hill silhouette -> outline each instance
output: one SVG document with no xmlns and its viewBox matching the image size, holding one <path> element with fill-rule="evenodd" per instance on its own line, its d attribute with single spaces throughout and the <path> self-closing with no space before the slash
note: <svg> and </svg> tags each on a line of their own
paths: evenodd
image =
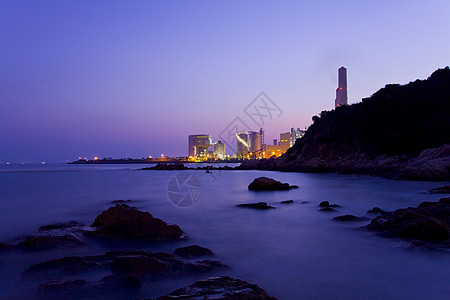
<svg viewBox="0 0 450 300">
<path fill-rule="evenodd" d="M 333 171 L 344 173 L 358 173 L 385 176 L 393 178 L 425 180 L 449 180 L 450 166 L 450 68 L 437 69 L 427 80 L 417 80 L 405 85 L 389 84 L 361 102 L 353 105 L 339 107 L 331 111 L 324 111 L 312 118 L 314 122 L 308 129 L 304 137 L 279 158 L 245 163 L 242 168 L 272 169 L 276 170 L 312 172 Z"/>
</svg>

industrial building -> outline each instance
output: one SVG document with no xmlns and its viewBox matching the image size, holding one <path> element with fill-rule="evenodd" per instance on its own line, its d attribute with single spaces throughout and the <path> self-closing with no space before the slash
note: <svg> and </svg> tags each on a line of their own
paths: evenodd
<svg viewBox="0 0 450 300">
<path fill-rule="evenodd" d="M 335 108 L 348 104 L 347 89 L 347 69 L 344 67 L 342 67 L 338 69 L 338 87 L 336 90 Z"/>
<path fill-rule="evenodd" d="M 189 158 L 193 158 L 208 159 L 209 149 L 212 145 L 212 136 L 209 134 L 199 134 L 197 135 L 189 135 L 188 141 L 189 147 L 189 152 L 188 150 Z"/>
</svg>

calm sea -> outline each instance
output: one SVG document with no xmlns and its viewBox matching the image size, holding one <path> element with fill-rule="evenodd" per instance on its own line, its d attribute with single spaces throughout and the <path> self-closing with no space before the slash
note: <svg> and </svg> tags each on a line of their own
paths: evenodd
<svg viewBox="0 0 450 300">
<path fill-rule="evenodd" d="M 0 242 L 18 243 L 26 236 L 37 232 L 39 226 L 73 220 L 91 224 L 97 214 L 111 206 L 113 200 L 132 200 L 132 205 L 170 223 L 178 224 L 189 237 L 188 241 L 146 245 L 153 250 L 170 251 L 183 245 L 196 244 L 212 249 L 221 261 L 231 266 L 229 270 L 189 277 L 163 280 L 146 284 L 141 290 L 133 294 L 118 295 L 117 299 L 149 298 L 163 295 L 208 276 L 230 275 L 259 285 L 271 295 L 280 299 L 450 299 L 450 252 L 413 247 L 401 240 L 389 239 L 358 229 L 369 222 L 343 223 L 331 221 L 332 217 L 345 214 L 365 216 L 367 210 L 375 206 L 388 210 L 417 205 L 423 201 L 436 201 L 440 196 L 427 194 L 426 190 L 449 183 L 392 181 L 375 177 L 250 171 L 214 171 L 208 174 L 204 171 L 138 171 L 143 165 L 112 165 L 88 166 L 57 164 L 35 165 L 4 165 L 0 166 Z M 38 282 L 21 281 L 20 273 L 31 264 L 50 259 L 73 255 L 87 255 L 100 254 L 114 248 L 142 249 L 143 245 L 93 244 L 88 247 L 32 253 L 0 252 L 0 299 L 34 299 Z M 266 176 L 301 187 L 297 190 L 261 193 L 248 191 L 247 186 L 255 177 Z M 262 211 L 236 207 L 235 204 L 265 201 L 277 209 Z M 341 205 L 338 213 L 318 212 L 318 203 L 325 200 Z M 181 186 L 177 193 L 174 186 L 187 179 L 191 186 Z M 293 199 L 295 204 L 282 205 L 278 202 Z M 100 274 L 87 279 L 94 281 L 102 279 Z M 189 195 L 181 202 L 175 197 Z"/>
</svg>

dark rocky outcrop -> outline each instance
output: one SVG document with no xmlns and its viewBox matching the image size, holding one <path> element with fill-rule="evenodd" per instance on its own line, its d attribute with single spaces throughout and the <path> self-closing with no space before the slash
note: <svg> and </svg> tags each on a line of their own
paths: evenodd
<svg viewBox="0 0 450 300">
<path fill-rule="evenodd" d="M 428 192 L 431 194 L 450 194 L 450 185 L 446 185 L 448 186 L 444 186 L 431 189 Z"/>
<path fill-rule="evenodd" d="M 61 249 L 68 248 L 85 245 L 85 243 L 75 236 L 70 234 L 64 235 L 41 235 L 29 236 L 22 242 L 17 245 L 18 247 L 23 248 L 29 250 L 40 250 Z"/>
<path fill-rule="evenodd" d="M 203 273 L 218 269 L 229 268 L 218 260 L 204 260 L 193 262 L 181 260 L 169 253 L 149 251 L 111 251 L 101 255 L 80 257 L 76 256 L 61 258 L 35 264 L 26 269 L 22 274 L 23 279 L 33 279 L 58 278 L 69 275 L 72 276 L 100 270 L 110 272 L 121 276 L 130 275 L 148 279 L 157 278 L 163 276 L 168 276 Z"/>
<path fill-rule="evenodd" d="M 387 212 L 382 209 L 378 207 L 374 207 L 366 212 L 368 213 L 366 214 L 383 214 Z"/>
<path fill-rule="evenodd" d="M 133 201 L 131 200 L 115 200 L 110 202 L 113 204 L 129 204 Z"/>
<path fill-rule="evenodd" d="M 294 203 L 294 200 L 285 200 L 280 202 L 282 204 L 290 204 Z"/>
<path fill-rule="evenodd" d="M 189 259 L 198 257 L 207 256 L 211 256 L 215 254 L 209 249 L 196 245 L 191 245 L 189 246 L 181 247 L 174 250 L 174 254 L 181 257 Z"/>
<path fill-rule="evenodd" d="M 130 207 L 125 204 L 118 204 L 114 207 L 112 207 L 105 211 L 95 218 L 93 225 L 98 230 L 88 233 L 95 235 L 110 237 L 120 237 L 144 240 L 176 240 L 180 238 L 183 233 L 179 226 L 175 225 L 169 225 L 160 219 L 153 217 L 150 213 L 140 211 L 135 208 Z"/>
<path fill-rule="evenodd" d="M 176 163 L 171 164 L 167 163 L 159 163 L 153 167 L 142 168 L 141 170 L 180 170 L 184 170 L 189 169 L 182 163 L 178 162 Z"/>
<path fill-rule="evenodd" d="M 323 201 L 319 203 L 319 206 L 322 207 L 329 207 L 330 205 L 329 201 Z"/>
<path fill-rule="evenodd" d="M 69 221 L 71 222 L 60 223 L 56 223 L 48 225 L 41 226 L 39 229 L 40 232 L 58 229 L 63 229 L 84 225 L 76 221 Z"/>
<path fill-rule="evenodd" d="M 352 215 L 341 215 L 343 216 L 338 216 L 333 218 L 332 220 L 335 221 L 342 221 L 349 222 L 364 221 L 369 220 L 369 218 L 363 217 L 359 217 Z"/>
<path fill-rule="evenodd" d="M 251 284 L 245 281 L 229 277 L 230 276 L 222 276 L 220 277 L 213 277 L 201 280 L 189 286 L 177 290 L 169 294 L 169 295 L 157 298 L 158 300 L 179 299 L 205 299 L 228 300 L 236 299 L 247 300 L 276 300 L 276 298 L 269 296 L 265 291 L 255 284 Z"/>
<path fill-rule="evenodd" d="M 285 190 L 289 190 L 294 188 L 298 188 L 298 186 L 291 186 L 287 183 L 282 183 L 271 178 L 265 177 L 260 177 L 255 179 L 254 179 L 252 183 L 249 184 L 248 189 L 254 191 L 270 191 Z"/>
<path fill-rule="evenodd" d="M 278 158 L 256 161 L 244 161 L 240 169 L 254 169 L 311 172 L 337 172 L 347 174 L 365 174 L 398 179 L 445 181 L 450 180 L 450 68 L 436 70 L 427 80 L 417 80 L 406 85 L 389 84 L 361 102 L 356 104 L 338 107 L 334 110 L 321 112 L 319 116 L 313 116 L 313 123 L 308 129 L 303 138 L 299 139 L 285 154 Z"/>
<path fill-rule="evenodd" d="M 237 207 L 242 207 L 258 209 L 274 209 L 275 207 L 269 205 L 265 202 L 260 202 L 258 203 L 254 203 L 242 204 L 238 204 Z"/>
<path fill-rule="evenodd" d="M 405 209 L 399 209 L 395 211 L 386 213 L 376 218 L 368 225 L 364 228 L 379 232 L 389 236 L 393 236 L 425 240 L 444 240 L 448 238 L 450 225 L 450 197 L 440 199 L 439 202 L 424 202 L 415 208 L 410 207 Z"/>
</svg>

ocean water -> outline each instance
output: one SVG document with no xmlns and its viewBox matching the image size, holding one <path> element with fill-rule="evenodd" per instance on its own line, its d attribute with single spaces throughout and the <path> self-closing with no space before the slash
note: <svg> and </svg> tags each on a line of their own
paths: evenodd
<svg viewBox="0 0 450 300">
<path fill-rule="evenodd" d="M 417 205 L 423 201 L 436 201 L 441 197 L 425 193 L 431 188 L 447 184 L 443 183 L 396 181 L 373 177 L 329 174 L 311 174 L 253 171 L 214 171 L 208 174 L 204 171 L 140 171 L 141 165 L 109 165 L 91 166 L 56 164 L 40 165 L 0 165 L 0 242 L 19 243 L 26 235 L 35 234 L 41 225 L 73 220 L 90 224 L 99 213 L 111 206 L 113 200 L 132 200 L 132 205 L 170 223 L 178 224 L 188 236 L 187 241 L 146 244 L 109 244 L 93 243 L 86 247 L 38 252 L 0 252 L 0 299 L 37 299 L 36 290 L 40 282 L 22 280 L 20 273 L 31 264 L 51 259 L 74 255 L 95 255 L 114 249 L 146 249 L 169 251 L 181 246 L 196 244 L 212 249 L 223 263 L 230 265 L 231 269 L 187 277 L 166 279 L 147 283 L 136 293 L 116 295 L 115 299 L 128 299 L 157 297 L 206 277 L 220 275 L 229 275 L 257 284 L 277 299 L 450 299 L 450 252 L 417 247 L 398 239 L 388 239 L 358 228 L 370 222 L 341 223 L 330 220 L 335 216 L 346 214 L 366 216 L 366 211 L 375 206 L 388 210 Z M 252 192 L 247 190 L 248 184 L 258 176 L 265 176 L 300 186 L 298 190 L 269 192 Z M 180 195 L 191 195 L 180 203 L 174 196 L 174 182 L 188 178 L 193 188 L 181 187 Z M 236 207 L 237 204 L 264 201 L 277 208 L 264 211 Z M 318 212 L 318 203 L 325 200 L 341 205 L 338 213 Z M 92 281 L 100 280 L 104 274 L 92 274 L 88 279 Z M 294 199 L 294 204 L 281 205 L 279 201 Z M 102 299 L 102 295 L 97 295 L 95 299 Z"/>
</svg>

